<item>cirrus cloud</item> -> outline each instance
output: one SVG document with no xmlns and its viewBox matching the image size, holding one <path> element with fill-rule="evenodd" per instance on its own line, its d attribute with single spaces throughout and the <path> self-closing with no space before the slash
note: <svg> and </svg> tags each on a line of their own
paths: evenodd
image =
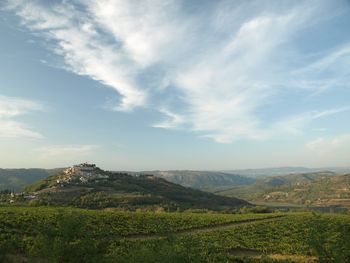
<svg viewBox="0 0 350 263">
<path fill-rule="evenodd" d="M 48 159 L 60 157 L 71 158 L 71 157 L 80 158 L 85 157 L 91 154 L 96 151 L 100 147 L 97 145 L 50 145 L 52 146 L 47 146 L 37 149 L 37 150 L 41 155 L 42 158 L 50 158 Z"/>
<path fill-rule="evenodd" d="M 117 91 L 121 101 L 112 110 L 129 111 L 137 107 L 149 107 L 162 113 L 168 120 L 152 125 L 158 128 L 176 129 L 183 128 L 221 143 L 228 143 L 242 139 L 267 139 L 278 133 L 294 134 L 314 120 L 326 116 L 294 111 L 267 122 L 268 116 L 262 116 L 263 109 L 267 107 L 278 109 L 274 102 L 283 93 L 299 94 L 303 97 L 335 87 L 345 87 L 349 80 L 349 67 L 350 43 L 343 43 L 317 54 L 304 53 L 297 48 L 295 39 L 308 28 L 329 19 L 346 10 L 346 1 L 329 2 L 323 1 L 285 1 L 281 2 L 245 1 L 238 4 L 231 1 L 220 1 L 199 7 L 186 5 L 186 1 L 158 0 L 135 1 L 113 0 L 60 1 L 56 2 L 14 0 L 8 1 L 7 9 L 16 13 L 21 19 L 22 24 L 35 34 L 45 39 L 49 48 L 64 59 L 65 68 L 77 74 L 87 76 Z M 333 109 L 316 109 L 312 112 L 337 112 L 338 106 Z"/>
<path fill-rule="evenodd" d="M 43 111 L 43 106 L 36 102 L 25 99 L 20 98 L 1 96 L 0 94 L 0 137 L 10 138 L 25 137 L 35 139 L 42 139 L 44 136 L 37 132 L 32 130 L 29 126 L 21 122 L 14 120 L 14 118 L 19 116 L 24 115 L 32 111 Z"/>
</svg>

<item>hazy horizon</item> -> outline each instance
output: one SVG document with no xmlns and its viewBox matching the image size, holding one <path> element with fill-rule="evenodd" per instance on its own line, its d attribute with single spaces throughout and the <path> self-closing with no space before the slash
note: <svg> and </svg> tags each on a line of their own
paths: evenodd
<svg viewBox="0 0 350 263">
<path fill-rule="evenodd" d="M 312 0 L 308 1 L 238 1 L 162 0 L 137 1 L 89 0 L 83 1 L 5 0 L 0 5 L 0 56 L 0 150 L 0 167 L 52 168 L 69 166 L 82 161 L 93 162 L 106 169 L 135 171 L 148 170 L 229 170 L 280 167 L 350 167 L 350 2 L 345 0 L 333 1 Z"/>
<path fill-rule="evenodd" d="M 129 170 L 125 170 L 116 168 L 110 168 L 102 167 L 95 163 L 97 167 L 98 167 L 104 170 L 124 172 L 144 172 L 151 171 L 149 172 L 156 171 L 190 171 L 213 172 L 236 172 L 243 171 L 241 172 L 252 170 L 252 171 L 275 170 L 279 169 L 284 170 L 302 169 L 309 170 L 326 171 L 327 169 L 340 170 L 350 170 L 350 166 L 342 166 L 320 167 L 316 167 L 294 166 L 290 166 L 270 167 L 244 168 L 234 169 L 236 168 L 228 169 L 201 169 L 185 169 L 187 168 L 179 169 L 159 169 L 137 170 L 133 169 Z M 50 170 L 59 169 L 70 167 L 77 164 L 83 163 L 84 162 L 77 163 L 71 164 L 59 167 L 0 167 L 0 169 L 46 169 Z"/>
</svg>

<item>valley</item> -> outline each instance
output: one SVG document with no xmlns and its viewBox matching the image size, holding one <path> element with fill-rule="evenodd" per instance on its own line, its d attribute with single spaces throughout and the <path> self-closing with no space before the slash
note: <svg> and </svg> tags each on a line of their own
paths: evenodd
<svg viewBox="0 0 350 263">
<path fill-rule="evenodd" d="M 349 200 L 348 192 L 349 174 L 342 175 L 329 171 L 261 177 L 256 178 L 226 174 L 219 172 L 199 172 L 193 171 L 159 172 L 154 175 L 149 172 L 134 173 L 105 171 L 93 164 L 83 163 L 66 168 L 26 185 L 21 192 L 3 191 L 0 195 L 0 258 L 1 262 L 147 262 L 310 262 L 346 262 L 350 257 L 347 249 L 350 245 L 350 219 L 347 202 L 340 203 L 338 198 Z M 341 207 L 345 209 L 317 210 L 324 212 L 342 212 L 340 213 L 315 213 L 313 207 Z M 195 184 L 199 189 L 187 187 L 163 179 L 178 180 L 182 184 Z M 228 182 L 239 185 L 234 187 L 221 183 Z M 209 189 L 215 193 L 208 192 L 209 181 L 214 183 Z"/>
<path fill-rule="evenodd" d="M 36 182 L 25 187 L 24 192 L 6 195 L 2 195 L 3 203 L 26 204 L 34 206 L 40 205 L 71 206 L 86 208 L 96 208 L 121 207 L 135 210 L 141 207 L 158 208 L 169 210 L 186 209 L 192 208 L 217 210 L 232 209 L 251 205 L 246 201 L 232 197 L 221 196 L 195 189 L 189 188 L 169 182 L 161 178 L 156 177 L 150 174 L 130 174 L 126 173 L 105 171 L 92 164 L 86 163 L 70 167 L 54 175 L 41 179 Z"/>
<path fill-rule="evenodd" d="M 316 172 L 318 173 L 294 174 L 290 175 L 264 178 L 248 186 L 231 188 L 218 191 L 212 191 L 219 195 L 229 196 L 235 196 L 252 202 L 268 204 L 289 204 L 307 207 L 307 206 L 320 207 L 350 207 L 350 174 L 339 175 L 332 172 Z"/>
</svg>

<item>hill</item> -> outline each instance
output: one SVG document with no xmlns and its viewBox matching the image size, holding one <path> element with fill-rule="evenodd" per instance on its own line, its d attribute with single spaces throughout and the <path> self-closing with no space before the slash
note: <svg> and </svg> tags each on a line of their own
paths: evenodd
<svg viewBox="0 0 350 263">
<path fill-rule="evenodd" d="M 36 168 L 30 169 L 0 169 L 0 190 L 4 190 L 7 189 L 13 191 L 19 191 L 25 186 L 34 182 L 38 180 L 59 172 L 63 170 L 59 168 L 57 169 L 34 169 Z"/>
<path fill-rule="evenodd" d="M 314 173 L 323 171 L 326 169 L 314 168 L 292 167 L 283 167 L 279 168 L 250 169 L 242 170 L 218 171 L 204 171 L 182 170 L 149 171 L 143 172 L 126 172 L 135 175 L 142 173 L 145 174 L 152 174 L 156 176 L 167 180 L 174 183 L 189 187 L 211 191 L 224 190 L 225 188 L 240 187 L 252 184 L 263 177 L 272 176 L 282 176 L 291 174 Z M 64 170 L 64 168 L 60 168 L 56 169 L 0 169 L 0 191 L 7 189 L 18 192 L 22 190 L 25 185 L 31 184 L 41 179 L 57 173 Z M 350 168 L 332 167 L 325 170 L 330 171 L 340 174 L 350 173 Z"/>
<path fill-rule="evenodd" d="M 332 172 L 319 172 L 317 173 L 295 174 L 284 176 L 279 176 L 264 178 L 249 186 L 237 188 L 228 189 L 215 193 L 226 196 L 234 196 L 255 202 L 278 203 L 286 203 L 317 206 L 329 206 L 334 205 L 339 206 L 350 207 L 350 174 L 342 175 L 338 175 Z"/>
<path fill-rule="evenodd" d="M 350 167 L 329 167 L 317 168 L 297 167 L 273 167 L 269 168 L 248 169 L 232 170 L 228 170 L 224 171 L 225 173 L 242 175 L 243 176 L 256 177 L 277 176 L 281 176 L 294 174 L 311 173 L 316 173 L 325 171 L 329 171 L 340 174 L 350 173 Z"/>
<path fill-rule="evenodd" d="M 68 169 L 63 172 L 48 177 L 40 180 L 26 187 L 26 195 L 17 195 L 12 202 L 24 202 L 28 201 L 35 204 L 45 204 L 94 208 L 115 207 L 161 206 L 169 209 L 184 208 L 206 208 L 216 210 L 224 208 L 232 208 L 236 206 L 245 206 L 250 204 L 245 201 L 236 198 L 221 196 L 210 193 L 181 186 L 151 175 L 141 174 L 133 175 L 126 173 L 109 172 L 87 164 L 82 164 Z"/>
<path fill-rule="evenodd" d="M 157 177 L 165 179 L 176 184 L 179 184 L 183 186 L 188 187 L 200 189 L 216 189 L 224 187 L 242 186 L 251 184 L 255 182 L 255 179 L 235 174 L 231 174 L 222 172 L 214 171 L 204 171 L 182 170 L 170 170 L 166 171 L 154 171 L 144 172 L 142 173 L 152 174 Z"/>
<path fill-rule="evenodd" d="M 301 179 L 300 174 L 307 174 L 312 177 L 312 174 L 316 175 L 325 171 L 328 171 L 333 174 L 341 174 L 350 173 L 350 168 L 342 167 L 331 167 L 326 169 L 320 168 L 290 167 L 276 167 L 274 168 L 250 169 L 238 170 L 216 171 L 176 170 L 150 171 L 143 172 L 141 173 L 152 174 L 158 177 L 163 178 L 171 182 L 185 186 L 199 189 L 211 192 L 214 192 L 232 188 L 251 189 L 247 186 L 257 183 L 261 186 L 261 181 L 269 181 L 272 176 L 277 184 L 281 180 L 281 184 L 290 182 Z"/>
</svg>

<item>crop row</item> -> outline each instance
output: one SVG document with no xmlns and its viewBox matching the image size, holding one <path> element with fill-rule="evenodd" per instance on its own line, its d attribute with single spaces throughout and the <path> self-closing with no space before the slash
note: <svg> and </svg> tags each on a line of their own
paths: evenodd
<svg viewBox="0 0 350 263">
<path fill-rule="evenodd" d="M 188 257 L 193 257 L 200 258 L 202 262 L 227 262 L 235 256 L 235 252 L 240 250 L 253 252 L 258 255 L 287 255 L 298 256 L 298 259 L 303 258 L 322 258 L 324 262 L 350 262 L 350 215 L 330 215 L 316 216 L 309 213 L 302 213 L 300 214 L 290 214 L 284 217 L 266 221 L 258 221 L 226 229 L 188 235 L 181 235 L 172 240 L 171 247 L 180 252 L 185 250 Z M 125 240 L 116 241 L 111 247 L 112 253 L 122 255 L 127 258 L 135 251 L 141 251 L 145 248 L 152 250 L 169 241 L 156 239 L 143 241 Z"/>
<path fill-rule="evenodd" d="M 78 217 L 85 222 L 86 231 L 90 232 L 96 237 L 101 236 L 103 237 L 112 235 L 121 237 L 130 235 L 145 234 L 157 234 L 177 232 L 188 229 L 217 225 L 275 216 L 270 214 L 209 214 L 187 213 L 162 213 L 140 212 L 110 211 L 102 211 L 88 210 L 69 208 L 43 208 L 9 207 L 7 208 L 0 208 L 0 233 L 31 235 L 35 234 L 38 229 L 45 227 L 53 228 L 57 227 L 57 219 L 64 217 Z"/>
</svg>

